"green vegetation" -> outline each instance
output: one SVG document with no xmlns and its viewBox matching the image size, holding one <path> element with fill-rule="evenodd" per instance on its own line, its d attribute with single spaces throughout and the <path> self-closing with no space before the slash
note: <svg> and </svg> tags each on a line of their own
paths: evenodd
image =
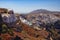
<svg viewBox="0 0 60 40">
<path fill-rule="evenodd" d="M 8 33 L 12 36 L 14 36 L 13 30 L 12 29 L 8 29 Z"/>
<path fill-rule="evenodd" d="M 2 32 L 3 34 L 6 33 L 8 28 L 7 29 L 7 25 L 3 24 L 2 25 Z"/>
<path fill-rule="evenodd" d="M 12 36 L 14 35 L 12 29 L 11 28 L 7 28 L 9 27 L 5 24 L 2 24 L 2 32 L 3 34 L 8 33 Z"/>
</svg>

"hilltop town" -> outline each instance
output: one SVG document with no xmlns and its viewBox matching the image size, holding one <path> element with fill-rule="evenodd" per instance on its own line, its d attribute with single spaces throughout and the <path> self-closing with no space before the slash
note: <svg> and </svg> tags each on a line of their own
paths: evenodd
<svg viewBox="0 0 60 40">
<path fill-rule="evenodd" d="M 18 14 L 14 13 L 14 11 L 13 10 L 9 10 L 5 8 L 0 8 L 0 40 L 60 40 L 60 12 L 52 11 L 54 12 L 42 9 L 33 11 L 27 14 Z"/>
</svg>

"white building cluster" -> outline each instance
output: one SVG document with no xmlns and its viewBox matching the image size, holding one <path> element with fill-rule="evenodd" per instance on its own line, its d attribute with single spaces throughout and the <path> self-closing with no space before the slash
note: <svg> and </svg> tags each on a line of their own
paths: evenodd
<svg viewBox="0 0 60 40">
<path fill-rule="evenodd" d="M 32 25 L 32 22 L 29 22 L 29 21 L 25 19 L 20 16 L 20 18 L 21 22 L 27 24 L 28 25 Z"/>
</svg>

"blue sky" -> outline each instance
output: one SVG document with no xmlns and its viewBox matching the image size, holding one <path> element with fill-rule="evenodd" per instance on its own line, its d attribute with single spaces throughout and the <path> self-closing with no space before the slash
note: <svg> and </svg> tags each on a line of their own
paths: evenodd
<svg viewBox="0 0 60 40">
<path fill-rule="evenodd" d="M 39 9 L 45 9 L 53 11 L 60 11 L 60 0 L 0 0 L 0 8 L 6 8 L 14 10 L 14 12 L 25 13 L 31 12 L 31 11 Z"/>
</svg>

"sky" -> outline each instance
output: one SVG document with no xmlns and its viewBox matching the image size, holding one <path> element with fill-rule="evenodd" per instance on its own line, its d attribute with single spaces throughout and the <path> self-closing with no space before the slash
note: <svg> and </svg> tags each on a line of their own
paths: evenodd
<svg viewBox="0 0 60 40">
<path fill-rule="evenodd" d="M 6 8 L 10 10 L 14 10 L 14 12 L 23 13 L 28 13 L 34 10 L 41 9 L 45 9 L 53 11 L 60 11 L 60 0 L 0 0 L 0 8 Z"/>
</svg>

